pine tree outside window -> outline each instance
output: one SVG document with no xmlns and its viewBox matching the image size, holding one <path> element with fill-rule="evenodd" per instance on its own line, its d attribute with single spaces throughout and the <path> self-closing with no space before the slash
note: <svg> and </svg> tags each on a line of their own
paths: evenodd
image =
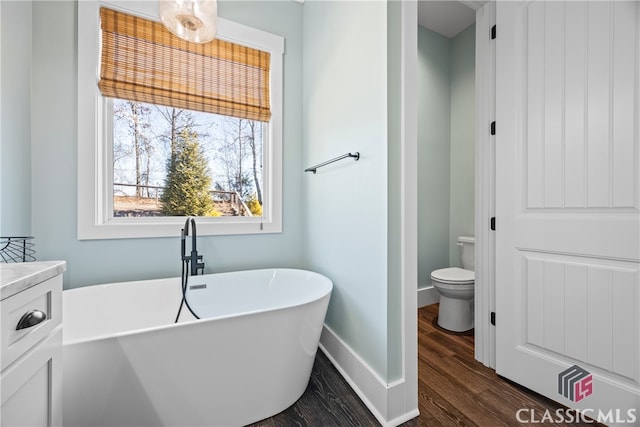
<svg viewBox="0 0 640 427">
<path fill-rule="evenodd" d="M 218 40 L 204 45 L 192 44 L 175 37 L 155 20 L 145 18 L 149 11 L 123 11 L 103 2 L 80 2 L 78 14 L 79 98 L 79 139 L 95 134 L 95 144 L 79 142 L 79 232 L 80 239 L 171 236 L 184 222 L 184 216 L 200 216 L 198 234 L 230 234 L 281 232 L 281 174 L 282 38 L 220 19 Z M 99 79 L 89 91 L 89 81 L 84 74 L 93 68 Z M 89 120 L 94 126 L 84 126 Z M 97 74 L 95 61 L 99 62 Z"/>
</svg>

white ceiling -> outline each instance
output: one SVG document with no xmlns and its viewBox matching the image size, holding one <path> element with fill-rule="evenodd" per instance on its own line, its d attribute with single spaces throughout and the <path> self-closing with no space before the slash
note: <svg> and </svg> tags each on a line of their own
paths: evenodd
<svg viewBox="0 0 640 427">
<path fill-rule="evenodd" d="M 418 0 L 418 23 L 422 26 L 447 37 L 451 38 L 475 22 L 475 10 L 484 2 L 470 1 L 461 2 L 453 0 L 436 1 L 426 0 Z"/>
</svg>

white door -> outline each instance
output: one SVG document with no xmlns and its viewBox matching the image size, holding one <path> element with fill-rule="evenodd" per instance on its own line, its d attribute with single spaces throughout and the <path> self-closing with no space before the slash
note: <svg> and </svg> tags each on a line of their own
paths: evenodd
<svg viewBox="0 0 640 427">
<path fill-rule="evenodd" d="M 499 374 L 607 424 L 640 425 L 640 273 L 640 167 L 640 2 L 539 1 L 497 2 L 496 85 L 496 369 Z"/>
</svg>

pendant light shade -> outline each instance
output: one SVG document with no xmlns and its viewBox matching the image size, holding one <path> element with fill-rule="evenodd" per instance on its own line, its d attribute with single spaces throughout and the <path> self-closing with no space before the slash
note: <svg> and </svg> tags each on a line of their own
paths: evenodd
<svg viewBox="0 0 640 427">
<path fill-rule="evenodd" d="M 217 0 L 159 0 L 159 15 L 162 22 L 167 29 L 177 36 L 188 41 L 198 43 L 207 43 L 215 38 L 217 29 Z"/>
</svg>

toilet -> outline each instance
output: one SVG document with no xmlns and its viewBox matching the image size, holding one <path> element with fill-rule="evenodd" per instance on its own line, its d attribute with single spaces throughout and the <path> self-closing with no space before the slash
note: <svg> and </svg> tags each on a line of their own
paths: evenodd
<svg viewBox="0 0 640 427">
<path fill-rule="evenodd" d="M 475 275 L 474 271 L 475 237 L 459 236 L 457 245 L 461 248 L 461 259 L 463 268 L 453 267 L 435 270 L 431 274 L 432 284 L 440 295 L 439 310 L 437 324 L 448 331 L 461 332 L 468 331 L 474 327 L 474 285 Z"/>
</svg>

